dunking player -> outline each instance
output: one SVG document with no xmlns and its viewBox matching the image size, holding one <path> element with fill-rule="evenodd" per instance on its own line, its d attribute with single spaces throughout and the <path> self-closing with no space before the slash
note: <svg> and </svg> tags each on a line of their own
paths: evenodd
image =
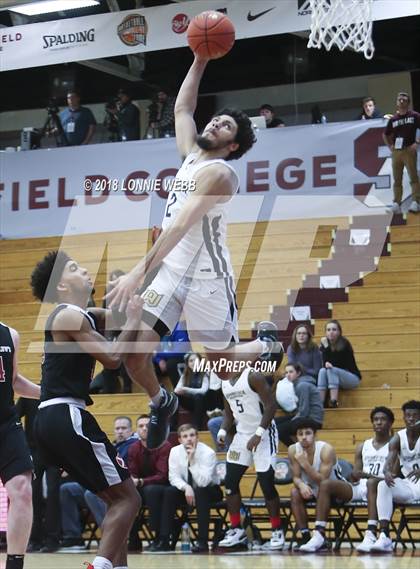
<svg viewBox="0 0 420 569">
<path fill-rule="evenodd" d="M 173 329 L 184 310 L 190 339 L 203 344 L 211 361 L 219 361 L 222 357 L 232 361 L 257 358 L 263 353 L 280 351 L 276 334 L 271 323 L 260 324 L 257 341 L 229 348 L 232 342 L 237 342 L 237 310 L 235 298 L 233 271 L 226 242 L 227 228 L 227 206 L 238 190 L 238 176 L 228 161 L 239 158 L 253 146 L 255 138 L 250 120 L 243 112 L 235 109 L 225 109 L 216 114 L 205 128 L 202 134 L 198 136 L 193 116 L 197 102 L 199 85 L 208 61 L 196 57 L 179 91 L 175 107 L 176 140 L 178 148 L 184 160 L 176 178 L 194 187 L 195 191 L 171 191 L 168 197 L 163 223 L 163 231 L 147 255 L 126 275 L 119 278 L 109 296 L 110 304 L 123 310 L 128 300 L 144 280 L 146 274 L 160 265 L 157 275 L 142 295 L 144 302 L 142 325 L 138 338 L 141 345 L 148 347 L 147 353 L 138 353 L 127 358 L 126 367 L 133 378 L 139 380 L 152 398 L 152 412 L 147 446 L 158 446 L 167 434 L 167 419 L 177 406 L 173 396 L 160 389 L 151 361 L 152 351 L 162 335 Z M 226 369 L 217 373 L 223 380 L 234 375 Z"/>
<path fill-rule="evenodd" d="M 33 270 L 31 283 L 34 296 L 42 301 L 59 303 L 47 320 L 45 331 L 45 352 L 42 367 L 41 400 L 34 428 L 36 439 L 43 461 L 62 468 L 84 487 L 90 489 L 106 502 L 108 507 L 102 528 L 102 537 L 96 558 L 87 569 L 127 569 L 127 536 L 140 506 L 140 499 L 124 463 L 93 417 L 85 408 L 92 403 L 89 393 L 89 387 L 96 360 L 100 361 L 107 369 L 117 369 L 121 364 L 121 351 L 135 339 L 141 314 L 142 303 L 138 296 L 132 297 L 127 308 L 127 320 L 117 341 L 110 343 L 97 331 L 104 329 L 107 311 L 100 308 L 85 310 L 92 288 L 92 283 L 86 269 L 82 268 L 63 251 L 55 251 L 48 254 Z"/>
<path fill-rule="evenodd" d="M 378 484 L 377 497 L 377 507 L 380 526 L 380 536 L 371 548 L 371 552 L 393 553 L 393 543 L 389 533 L 389 525 L 393 510 L 393 501 L 402 504 L 420 500 L 420 401 L 412 400 L 403 404 L 402 409 L 406 428 L 399 431 L 391 440 L 389 446 L 389 454 L 384 467 L 384 480 Z M 404 478 L 395 477 L 399 467 Z"/>
<path fill-rule="evenodd" d="M 391 410 L 386 407 L 376 407 L 371 411 L 370 416 L 375 435 L 371 438 L 366 440 L 357 447 L 355 455 L 355 466 L 352 472 L 353 484 L 343 480 L 337 480 L 325 479 L 320 482 L 317 500 L 315 530 L 310 541 L 300 547 L 300 551 L 313 552 L 325 549 L 325 530 L 328 519 L 332 498 L 337 499 L 341 502 L 367 502 L 368 510 L 368 527 L 363 540 L 357 547 L 357 551 L 369 553 L 376 540 L 376 531 L 378 515 L 376 506 L 377 488 L 379 482 L 383 477 L 383 471 L 389 450 L 389 444 L 394 416 Z"/>
<path fill-rule="evenodd" d="M 32 525 L 32 493 L 31 480 L 33 467 L 29 449 L 24 432 L 17 416 L 14 403 L 14 392 L 28 398 L 39 399 L 40 395 L 40 388 L 19 374 L 18 368 L 19 335 L 15 330 L 0 322 L 0 477 L 6 489 L 9 500 L 9 507 L 7 519 L 7 554 L 6 569 L 22 569 Z"/>
<path fill-rule="evenodd" d="M 224 420 L 217 436 L 219 442 L 224 443 L 228 431 L 232 428 L 234 420 L 236 424 L 236 433 L 230 446 L 227 456 L 225 484 L 226 499 L 231 523 L 231 527 L 227 532 L 223 540 L 219 542 L 219 547 L 228 548 L 246 543 L 247 539 L 245 530 L 241 525 L 240 510 L 241 504 L 240 481 L 249 466 L 254 463 L 259 483 L 263 492 L 270 518 L 272 530 L 271 538 L 262 548 L 270 550 L 281 550 L 284 545 L 284 529 L 281 523 L 279 498 L 274 482 L 274 469 L 278 442 L 277 429 L 273 419 L 277 408 L 276 402 L 266 377 L 250 368 L 230 380 L 222 382 L 222 389 L 225 400 Z"/>
</svg>

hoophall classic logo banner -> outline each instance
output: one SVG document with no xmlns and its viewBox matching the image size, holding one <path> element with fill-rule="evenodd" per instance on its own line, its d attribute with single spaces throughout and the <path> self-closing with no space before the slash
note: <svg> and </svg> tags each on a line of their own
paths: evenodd
<svg viewBox="0 0 420 569">
<path fill-rule="evenodd" d="M 151 8 L 52 21 L 2 29 L 0 33 L 0 70 L 26 68 L 127 54 L 183 47 L 187 45 L 186 32 L 190 19 L 202 11 L 212 9 L 226 13 L 235 25 L 237 39 L 301 31 L 310 29 L 310 13 L 307 0 L 196 0 Z M 375 0 L 373 7 L 373 16 L 375 20 L 415 15 L 420 13 L 420 0 Z"/>
<path fill-rule="evenodd" d="M 16 238 L 143 229 L 161 224 L 169 189 L 189 191 L 193 188 L 175 187 L 173 181 L 181 162 L 173 139 L 160 139 L 0 154 L 0 230 L 2 238 Z M 231 203 L 229 221 L 233 223 L 264 220 L 307 219 L 383 213 L 385 204 L 392 202 L 390 154 L 381 137 L 386 121 L 377 120 L 294 127 L 259 131 L 257 144 L 240 160 L 231 163 L 240 177 L 240 190 Z M 405 196 L 410 192 L 409 182 L 404 180 Z"/>
</svg>

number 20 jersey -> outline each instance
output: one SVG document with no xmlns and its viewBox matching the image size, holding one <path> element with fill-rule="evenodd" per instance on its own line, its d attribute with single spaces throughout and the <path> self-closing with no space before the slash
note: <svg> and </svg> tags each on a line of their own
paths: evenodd
<svg viewBox="0 0 420 569">
<path fill-rule="evenodd" d="M 389 443 L 387 443 L 379 449 L 375 449 L 373 445 L 373 438 L 367 440 L 363 443 L 362 456 L 363 472 L 379 477 L 383 477 L 383 471 L 384 467 L 389 451 Z"/>
</svg>

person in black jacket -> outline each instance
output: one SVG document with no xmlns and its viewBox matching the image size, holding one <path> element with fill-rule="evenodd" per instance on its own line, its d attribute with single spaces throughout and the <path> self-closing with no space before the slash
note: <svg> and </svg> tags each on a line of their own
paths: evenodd
<svg viewBox="0 0 420 569">
<path fill-rule="evenodd" d="M 361 378 L 361 374 L 357 366 L 354 355 L 353 349 L 349 340 L 342 335 L 342 329 L 340 323 L 336 320 L 329 320 L 326 325 L 326 337 L 322 337 L 320 346 L 323 362 L 323 366 L 319 372 L 318 377 L 318 389 L 320 390 L 321 400 L 325 401 L 327 388 L 330 390 L 330 407 L 338 407 L 338 396 L 339 388 L 346 389 L 354 389 L 359 385 Z"/>
</svg>

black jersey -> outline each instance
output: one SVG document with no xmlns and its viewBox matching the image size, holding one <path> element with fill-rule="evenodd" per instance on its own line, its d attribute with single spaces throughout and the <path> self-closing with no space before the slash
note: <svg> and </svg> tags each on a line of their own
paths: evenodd
<svg viewBox="0 0 420 569">
<path fill-rule="evenodd" d="M 62 346 L 54 343 L 51 330 L 54 319 L 61 310 L 68 308 L 81 312 L 88 321 L 92 328 L 96 330 L 96 324 L 94 316 L 75 305 L 61 304 L 51 313 L 47 321 L 45 331 L 45 340 L 44 359 L 42 365 L 41 402 L 58 397 L 70 397 L 83 400 L 90 406 L 93 402 L 89 395 L 89 387 L 95 367 L 95 358 L 83 351 L 76 342 L 68 342 L 64 351 Z"/>
<path fill-rule="evenodd" d="M 0 322 L 0 423 L 6 422 L 16 415 L 14 402 L 13 379 L 13 362 L 15 350 L 13 341 L 9 327 Z"/>
</svg>

